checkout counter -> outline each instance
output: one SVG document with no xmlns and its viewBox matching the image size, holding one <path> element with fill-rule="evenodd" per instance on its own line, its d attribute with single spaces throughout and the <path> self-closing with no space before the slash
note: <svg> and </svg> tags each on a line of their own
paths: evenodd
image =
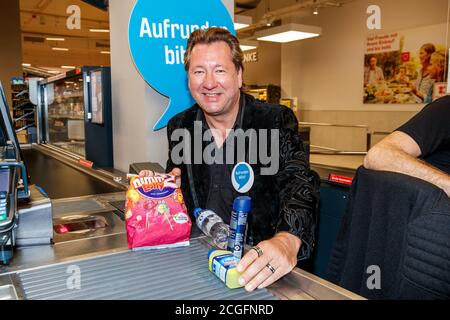
<svg viewBox="0 0 450 320">
<path fill-rule="evenodd" d="M 271 300 L 275 299 L 304 300 L 319 300 L 323 299 L 344 300 L 362 299 L 361 297 L 296 267 L 291 273 L 267 288 L 248 293 L 243 288 L 230 290 L 213 274 L 208 270 L 207 255 L 211 245 L 206 237 L 193 225 L 190 246 L 186 247 L 134 252 L 128 249 L 123 212 L 124 192 L 113 193 L 56 200 L 52 201 L 53 223 L 53 243 L 48 245 L 21 246 L 15 249 L 14 258 L 6 265 L 0 265 L 0 298 L 22 299 L 171 299 L 199 300 L 204 299 L 233 300 Z M 77 290 L 76 275 L 80 276 L 81 284 Z"/>
<path fill-rule="evenodd" d="M 1 255 L 0 264 L 0 299 L 35 299 L 39 300 L 52 299 L 179 299 L 196 300 L 207 299 L 230 300 L 272 300 L 285 299 L 318 300 L 323 299 L 350 300 L 363 298 L 308 272 L 298 268 L 267 288 L 248 293 L 243 288 L 230 290 L 213 274 L 208 270 L 207 254 L 212 244 L 193 224 L 190 245 L 186 247 L 134 252 L 128 249 L 124 216 L 125 191 L 127 187 L 126 175 L 117 171 L 111 172 L 84 167 L 69 155 L 37 145 L 33 148 L 73 170 L 89 176 L 108 185 L 100 194 L 79 194 L 68 197 L 54 198 L 38 185 L 28 185 L 29 178 L 20 147 L 14 132 L 3 92 L 0 104 L 2 115 L 2 140 L 5 151 L 0 168 L 0 178 L 2 185 L 0 201 L 3 219 L 0 223 Z M 50 177 L 54 173 L 47 169 L 46 176 Z M 72 181 L 74 188 L 78 181 Z"/>
</svg>

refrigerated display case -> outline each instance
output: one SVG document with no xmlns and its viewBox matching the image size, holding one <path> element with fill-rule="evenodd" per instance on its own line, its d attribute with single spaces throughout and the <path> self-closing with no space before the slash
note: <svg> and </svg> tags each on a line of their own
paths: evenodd
<svg viewBox="0 0 450 320">
<path fill-rule="evenodd" d="M 113 167 L 111 98 L 110 67 L 81 67 L 47 79 L 39 83 L 42 100 L 42 136 L 42 143 L 47 143 L 75 154 L 92 162 L 97 167 Z"/>
</svg>

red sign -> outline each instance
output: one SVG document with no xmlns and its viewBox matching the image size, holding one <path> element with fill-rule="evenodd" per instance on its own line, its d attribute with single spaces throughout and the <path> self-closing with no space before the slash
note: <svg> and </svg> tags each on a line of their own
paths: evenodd
<svg viewBox="0 0 450 320">
<path fill-rule="evenodd" d="M 409 62 L 410 60 L 410 52 L 404 52 L 402 53 L 401 54 L 401 61 L 404 62 Z"/>
<path fill-rule="evenodd" d="M 90 160 L 81 159 L 80 158 L 79 163 L 82 165 L 86 167 L 91 168 L 93 167 L 93 162 L 89 161 Z"/>
<path fill-rule="evenodd" d="M 339 183 L 340 184 L 351 185 L 352 183 L 353 178 L 349 177 L 332 174 L 330 174 L 328 180 L 331 182 Z"/>
</svg>

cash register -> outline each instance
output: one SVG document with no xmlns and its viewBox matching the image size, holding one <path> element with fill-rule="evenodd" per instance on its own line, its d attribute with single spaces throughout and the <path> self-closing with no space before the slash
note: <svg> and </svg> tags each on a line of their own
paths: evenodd
<svg viewBox="0 0 450 320">
<path fill-rule="evenodd" d="M 51 206 L 51 202 L 42 190 L 35 186 L 29 187 L 29 180 L 16 134 L 14 130 L 13 124 L 5 95 L 0 82 L 0 112 L 1 116 L 0 123 L 0 264 L 8 264 L 13 257 L 15 247 L 19 245 L 36 245 L 51 244 L 53 236 Z"/>
</svg>

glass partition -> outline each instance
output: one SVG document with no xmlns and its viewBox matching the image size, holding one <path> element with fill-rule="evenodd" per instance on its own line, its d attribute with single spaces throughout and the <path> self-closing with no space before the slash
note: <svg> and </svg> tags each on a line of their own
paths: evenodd
<svg viewBox="0 0 450 320">
<path fill-rule="evenodd" d="M 46 85 L 48 125 L 48 142 L 85 157 L 85 142 L 84 119 L 83 77 L 80 75 L 75 77 L 67 79 L 62 79 Z"/>
</svg>

